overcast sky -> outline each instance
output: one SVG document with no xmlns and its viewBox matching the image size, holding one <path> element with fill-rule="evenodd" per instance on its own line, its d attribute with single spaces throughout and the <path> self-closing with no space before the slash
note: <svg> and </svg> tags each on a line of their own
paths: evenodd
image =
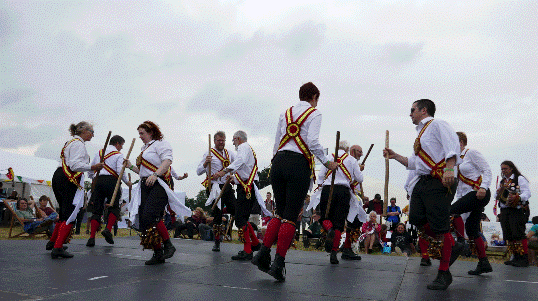
<svg viewBox="0 0 538 301">
<path fill-rule="evenodd" d="M 7 1 L 0 2 L 0 149 L 57 160 L 68 133 L 69 124 L 85 120 L 94 123 L 95 137 L 88 145 L 91 156 L 102 146 L 109 130 L 126 138 L 126 152 L 139 124 L 145 120 L 155 120 L 174 149 L 174 168 L 180 172 L 189 172 L 189 178 L 176 185 L 191 198 L 202 188 L 195 169 L 207 147 L 207 134 L 223 129 L 228 135 L 227 145 L 232 150 L 231 137 L 236 130 L 244 130 L 257 154 L 260 169 L 269 165 L 279 113 L 298 102 L 298 89 L 304 82 L 313 81 L 321 91 L 318 109 L 323 113 L 321 141 L 326 148 L 334 149 L 335 131 L 341 131 L 343 139 L 367 149 L 371 143 L 376 144 L 364 170 L 366 195 L 383 194 L 385 166 L 381 153 L 386 130 L 390 130 L 390 147 L 400 153 L 411 154 L 416 131 L 408 115 L 413 100 L 431 98 L 437 105 L 436 117 L 448 121 L 455 130 L 467 132 L 470 147 L 482 152 L 493 169 L 493 190 L 502 160 L 512 160 L 532 184 L 532 214 L 538 214 L 538 167 L 537 160 L 538 138 L 538 2 L 532 1 L 145 1 Z M 397 196 L 399 204 L 404 204 L 405 168 L 396 162 L 390 162 L 390 196 Z M 142 143 L 138 138 L 132 155 L 137 157 Z M 486 211 L 491 217 L 492 200 Z"/>
</svg>

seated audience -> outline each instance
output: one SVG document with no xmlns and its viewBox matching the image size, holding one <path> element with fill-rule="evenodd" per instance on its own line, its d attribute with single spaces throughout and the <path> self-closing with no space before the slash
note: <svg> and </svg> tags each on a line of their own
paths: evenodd
<svg viewBox="0 0 538 301">
<path fill-rule="evenodd" d="M 538 264 L 537 263 L 536 258 L 536 252 L 538 249 L 538 216 L 534 216 L 532 220 L 533 225 L 527 234 L 528 243 L 529 255 L 529 264 L 534 265 Z"/>
<path fill-rule="evenodd" d="M 313 221 L 308 227 L 308 229 L 303 230 L 303 244 L 306 249 L 310 246 L 310 242 L 309 239 L 314 238 L 318 238 L 318 240 L 321 236 L 321 224 L 319 223 L 320 215 L 317 213 L 313 213 L 312 217 L 312 221 Z"/>
<path fill-rule="evenodd" d="M 200 224 L 206 224 L 206 219 L 205 214 L 202 208 L 198 207 L 197 207 L 192 216 L 187 218 L 185 222 L 185 223 L 180 225 L 176 228 L 174 237 L 178 238 L 183 230 L 187 230 L 187 235 L 191 240 L 195 234 L 195 230 L 197 230 Z"/>
<path fill-rule="evenodd" d="M 31 234 L 37 231 L 41 231 L 43 229 L 48 229 L 52 234 L 53 226 L 53 221 L 59 216 L 55 213 L 52 213 L 50 216 L 46 217 L 44 212 L 38 208 L 35 210 L 38 211 L 42 217 L 38 218 L 35 217 L 32 209 L 28 207 L 28 202 L 25 198 L 21 198 L 17 203 L 15 212 L 19 218 L 23 221 L 24 225 L 23 226 L 25 232 Z"/>
<path fill-rule="evenodd" d="M 367 254 L 373 252 L 373 247 L 376 240 L 379 240 L 380 236 L 381 229 L 381 225 L 377 221 L 377 215 L 375 211 L 371 211 L 369 215 L 369 221 L 363 224 L 361 230 L 362 235 L 359 240 L 364 241 L 365 253 Z"/>
<path fill-rule="evenodd" d="M 407 257 L 413 252 L 414 248 L 411 235 L 405 230 L 405 226 L 403 223 L 399 223 L 396 228 L 396 230 L 392 233 L 391 240 L 391 245 L 392 251 L 396 251 L 396 253 L 400 254 L 405 253 Z"/>
</svg>

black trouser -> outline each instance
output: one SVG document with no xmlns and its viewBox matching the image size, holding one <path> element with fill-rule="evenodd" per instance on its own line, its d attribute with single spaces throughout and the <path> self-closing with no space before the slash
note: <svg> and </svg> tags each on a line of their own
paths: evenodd
<svg viewBox="0 0 538 301">
<path fill-rule="evenodd" d="M 140 230 L 143 231 L 148 229 L 153 226 L 159 221 L 163 218 L 165 208 L 168 203 L 168 197 L 165 190 L 157 180 L 152 186 L 147 186 L 146 183 L 147 178 L 141 178 L 141 201 L 138 213 L 139 217 Z"/>
<path fill-rule="evenodd" d="M 345 223 L 347 216 L 349 212 L 350 204 L 350 194 L 349 187 L 342 185 L 334 185 L 333 189 L 333 193 L 330 206 L 328 218 L 332 223 L 334 229 L 342 231 L 344 230 Z M 321 216 L 320 222 L 322 223 L 325 219 L 328 202 L 330 191 L 330 185 L 324 185 L 322 191 L 319 205 Z"/>
<path fill-rule="evenodd" d="M 452 204 L 450 213 L 460 215 L 466 212 L 471 212 L 465 223 L 465 229 L 469 238 L 479 238 L 481 216 L 484 210 L 484 207 L 489 203 L 491 196 L 490 190 L 488 189 L 485 196 L 482 200 L 477 199 L 476 196 L 477 191 L 472 191 L 468 193 L 459 199 L 453 204 Z"/>
<path fill-rule="evenodd" d="M 228 214 L 235 215 L 236 200 L 233 187 L 232 185 L 227 185 L 226 189 L 223 193 L 221 198 L 221 202 L 222 208 L 226 207 Z M 222 225 L 222 216 L 223 214 L 221 209 L 217 206 L 215 206 L 215 210 L 213 212 L 213 218 L 214 216 L 213 223 L 216 225 Z M 224 189 L 224 184 L 219 184 L 220 190 Z"/>
<path fill-rule="evenodd" d="M 345 230 L 349 231 L 357 229 L 361 229 L 363 223 L 357 218 L 359 217 L 355 217 L 354 221 L 351 223 L 348 222 L 347 225 L 347 229 Z"/>
<path fill-rule="evenodd" d="M 503 237 L 505 241 L 512 241 L 521 240 L 526 237 L 525 232 L 525 225 L 527 221 L 524 210 L 515 208 L 510 208 L 501 208 L 501 213 L 500 211 L 499 218 L 500 222 L 503 233 Z"/>
<path fill-rule="evenodd" d="M 429 175 L 422 175 L 413 190 L 411 197 L 410 204 L 409 219 L 410 223 L 420 228 L 429 223 L 431 230 L 436 234 L 441 234 L 448 233 L 450 229 L 450 206 L 453 199 L 457 186 L 457 180 L 450 189 L 444 187 L 440 180 Z"/>
<path fill-rule="evenodd" d="M 246 194 L 242 185 L 238 185 L 237 190 L 237 198 L 235 210 L 235 222 L 238 229 L 243 228 L 247 223 L 249 219 L 252 208 L 255 202 L 257 202 L 256 193 L 255 195 L 253 186 L 251 190 L 251 195 L 250 199 L 247 199 Z M 258 181 L 254 181 L 253 185 L 258 185 Z"/>
<path fill-rule="evenodd" d="M 307 235 L 305 236 L 310 239 L 311 238 L 320 238 L 321 236 L 321 234 L 320 233 L 316 234 L 314 234 L 308 231 L 304 231 L 303 234 L 303 235 Z"/>
<path fill-rule="evenodd" d="M 180 234 L 183 230 L 187 230 L 187 235 L 189 238 L 193 238 L 195 231 L 198 227 L 198 225 L 193 222 L 189 221 L 188 221 L 176 228 L 174 236 L 178 238 Z"/>
<path fill-rule="evenodd" d="M 103 211 L 105 206 L 105 202 L 110 203 L 113 195 L 117 180 L 117 178 L 111 175 L 100 175 L 96 180 L 95 190 L 93 192 L 90 199 L 90 204 L 92 204 L 92 214 L 91 218 L 100 222 Z M 108 207 L 108 213 L 113 213 L 118 219 L 120 216 L 120 209 L 121 187 L 118 190 L 114 204 L 110 207 Z M 105 220 L 109 219 L 105 215 Z"/>
<path fill-rule="evenodd" d="M 84 218 L 84 215 L 86 211 L 82 208 L 80 208 L 78 213 L 76 217 L 75 229 L 75 233 L 78 234 L 80 233 L 80 230 L 82 222 Z"/>
<path fill-rule="evenodd" d="M 276 210 L 276 214 L 282 218 L 293 222 L 297 221 L 300 212 L 303 207 L 306 196 L 310 185 L 311 171 L 308 162 L 305 157 L 301 154 L 289 151 L 278 151 L 273 160 L 270 175 L 271 183 L 275 198 Z"/>
<path fill-rule="evenodd" d="M 66 175 L 64 173 L 60 166 L 55 172 L 52 179 L 52 185 L 53 191 L 59 206 L 59 213 L 58 211 L 60 221 L 66 221 L 73 212 L 76 206 L 72 204 L 76 193 L 78 188 L 78 186 L 70 182 Z"/>
</svg>

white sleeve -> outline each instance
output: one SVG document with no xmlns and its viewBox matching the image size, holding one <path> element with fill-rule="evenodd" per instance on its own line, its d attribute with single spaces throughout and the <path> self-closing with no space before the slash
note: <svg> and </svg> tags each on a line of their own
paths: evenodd
<svg viewBox="0 0 538 301">
<path fill-rule="evenodd" d="M 90 166 L 92 166 L 100 162 L 100 158 L 99 153 L 98 151 L 97 154 L 96 154 L 91 162 Z M 95 177 L 95 171 L 91 170 L 88 173 L 89 178 L 92 179 Z"/>
<path fill-rule="evenodd" d="M 163 141 L 158 141 L 155 146 L 156 150 L 156 152 L 161 160 L 161 161 L 168 160 L 172 161 L 173 163 L 173 153 L 171 145 L 166 141 L 162 140 Z"/>
<path fill-rule="evenodd" d="M 416 168 L 416 160 L 417 160 L 420 158 L 414 154 L 412 154 L 412 155 L 408 157 L 408 164 L 406 168 L 408 170 L 415 170 Z"/>
<path fill-rule="evenodd" d="M 492 179 L 492 173 L 489 165 L 481 153 L 477 151 L 473 150 L 472 150 L 466 155 L 471 155 L 470 159 L 471 159 L 472 164 L 481 172 L 482 176 L 482 183 L 480 187 L 486 189 L 486 191 L 490 187 Z"/>
<path fill-rule="evenodd" d="M 116 165 L 116 169 L 118 172 L 118 176 L 119 174 L 123 168 L 123 163 L 124 159 L 123 154 L 119 153 L 121 154 L 117 155 Z M 127 184 L 129 180 L 128 179 L 127 174 L 124 170 L 124 172 L 122 176 L 122 181 L 126 184 Z"/>
<path fill-rule="evenodd" d="M 227 167 L 230 171 L 234 172 L 241 168 L 242 166 L 246 164 L 248 157 L 247 150 L 251 149 L 246 145 L 248 144 L 242 143 L 238 148 L 237 154 L 234 161 Z"/>
<path fill-rule="evenodd" d="M 460 148 L 458 136 L 448 123 L 444 122 L 436 122 L 441 144 L 445 153 L 445 160 L 455 157 L 456 158 L 455 165 L 459 165 L 462 161 L 459 155 L 460 153 Z"/>
<path fill-rule="evenodd" d="M 518 184 L 520 188 L 520 197 L 523 203 L 527 203 L 531 196 L 531 194 L 530 188 L 528 180 L 524 177 L 523 176 L 519 176 L 518 179 Z"/>
<path fill-rule="evenodd" d="M 352 170 L 353 174 L 352 176 L 354 180 L 360 183 L 364 182 L 363 181 L 363 176 L 361 170 L 360 172 L 360 167 L 358 162 L 357 160 L 353 160 L 354 162 L 352 163 L 353 167 L 352 166 L 353 172 Z"/>
<path fill-rule="evenodd" d="M 69 151 L 69 168 L 74 172 L 84 172 L 91 171 L 91 165 L 85 161 L 86 149 L 84 143 L 79 141 L 75 141 L 71 143 Z"/>
<path fill-rule="evenodd" d="M 320 171 L 319 169 L 318 175 L 316 180 L 318 185 L 322 185 L 325 179 L 325 176 L 328 170 L 325 166 L 321 166 Z"/>
<path fill-rule="evenodd" d="M 273 151 L 273 156 L 276 154 L 279 148 L 280 144 L 280 137 L 282 136 L 281 129 L 283 126 L 284 118 L 284 114 L 281 114 L 279 118 L 279 123 L 278 121 L 276 133 L 274 146 Z"/>
<path fill-rule="evenodd" d="M 308 131 L 307 140 L 306 142 L 310 150 L 321 162 L 324 166 L 328 160 L 324 153 L 323 146 L 319 142 L 319 137 L 322 119 L 321 113 L 319 115 L 312 117 Z"/>
</svg>

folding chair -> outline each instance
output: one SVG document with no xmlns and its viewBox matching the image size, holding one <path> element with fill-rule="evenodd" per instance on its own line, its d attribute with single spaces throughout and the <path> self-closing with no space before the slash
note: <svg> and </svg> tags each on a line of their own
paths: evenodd
<svg viewBox="0 0 538 301">
<path fill-rule="evenodd" d="M 11 217 L 9 233 L 8 238 L 22 237 L 29 238 L 33 238 L 38 236 L 36 235 L 40 235 L 47 236 L 46 233 L 47 228 L 42 228 L 41 230 L 38 226 L 34 232 L 30 234 L 25 232 L 24 229 L 24 223 L 22 220 L 16 213 L 12 206 L 12 204 L 17 204 L 14 201 L 10 202 L 6 199 L 3 200 L 3 201 L 6 207 L 11 213 Z M 20 226 L 20 228 L 21 232 L 17 234 L 12 236 L 12 230 L 17 227 Z M 20 224 L 17 226 L 16 223 Z"/>
</svg>

